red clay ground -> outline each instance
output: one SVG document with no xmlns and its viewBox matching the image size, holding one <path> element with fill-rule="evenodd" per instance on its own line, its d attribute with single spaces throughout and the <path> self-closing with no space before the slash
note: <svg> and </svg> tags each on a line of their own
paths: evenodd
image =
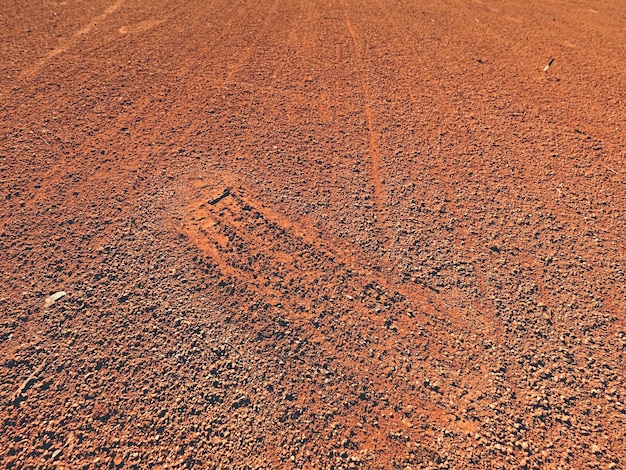
<svg viewBox="0 0 626 470">
<path fill-rule="evenodd" d="M 0 274 L 0 465 L 7 468 L 624 468 L 626 457 L 625 319 L 626 193 L 626 4 L 620 0 L 575 1 L 357 0 L 153 0 L 3 1 L 0 5 Z M 68 294 L 46 309 L 43 300 L 58 290 Z"/>
</svg>

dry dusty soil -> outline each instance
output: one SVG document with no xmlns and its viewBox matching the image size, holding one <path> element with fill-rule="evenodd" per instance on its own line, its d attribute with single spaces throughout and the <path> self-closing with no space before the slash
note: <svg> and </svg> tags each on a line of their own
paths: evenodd
<svg viewBox="0 0 626 470">
<path fill-rule="evenodd" d="M 0 468 L 391 469 L 626 469 L 626 3 L 621 0 L 2 0 L 0 10 Z"/>
</svg>

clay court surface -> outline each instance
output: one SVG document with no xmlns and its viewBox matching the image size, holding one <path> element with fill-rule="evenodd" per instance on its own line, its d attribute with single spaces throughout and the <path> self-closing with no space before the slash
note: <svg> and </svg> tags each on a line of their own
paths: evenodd
<svg viewBox="0 0 626 470">
<path fill-rule="evenodd" d="M 626 467 L 626 6 L 622 0 L 237 0 L 111 0 L 3 1 L 0 13 L 0 468 L 47 468 L 576 469 L 617 469 Z"/>
</svg>

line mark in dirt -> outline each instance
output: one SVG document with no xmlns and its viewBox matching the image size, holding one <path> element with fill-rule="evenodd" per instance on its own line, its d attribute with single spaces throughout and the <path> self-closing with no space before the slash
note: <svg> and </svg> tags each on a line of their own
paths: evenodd
<svg viewBox="0 0 626 470">
<path fill-rule="evenodd" d="M 147 20 L 137 23 L 125 26 L 123 26 L 118 30 L 119 34 L 125 34 L 142 33 L 147 31 L 153 28 L 166 21 L 165 19 L 158 20 L 155 19 L 151 20 Z"/>
<path fill-rule="evenodd" d="M 469 256 L 476 275 L 477 284 L 483 298 L 480 302 L 473 301 L 468 295 L 462 295 L 477 312 L 488 312 L 493 316 L 496 308 L 488 301 L 488 287 L 479 261 L 474 251 L 477 246 L 469 231 L 459 226 L 457 230 L 462 236 L 465 241 L 465 248 L 457 243 L 457 248 L 466 252 Z M 374 5 L 381 11 L 381 16 L 389 25 L 388 30 L 393 32 L 402 43 L 408 42 L 408 36 L 406 32 L 394 17 L 385 3 L 379 0 L 374 0 Z M 449 99 L 439 86 L 433 87 L 439 97 L 437 101 L 439 105 L 449 111 L 450 115 L 456 115 L 457 122 L 461 123 L 467 127 L 464 119 L 460 112 L 455 108 Z M 457 208 L 450 187 L 449 181 L 444 180 L 444 190 L 450 203 L 447 205 L 460 220 L 462 211 Z M 420 60 L 420 72 L 421 76 L 430 78 L 432 82 L 437 83 L 437 77 L 429 68 L 425 62 Z M 436 124 L 431 137 L 438 140 L 448 130 L 440 124 Z M 483 320 L 497 333 L 501 328 L 498 321 L 487 318 L 483 315 Z M 408 93 L 409 101 L 413 107 L 417 108 L 418 100 L 409 86 Z M 392 53 L 390 56 L 398 70 L 402 70 L 402 66 Z M 467 133 L 458 133 L 463 142 L 467 144 L 468 140 Z M 368 8 L 364 1 L 363 8 Z"/>
<path fill-rule="evenodd" d="M 236 73 L 241 70 L 252 55 L 254 50 L 258 45 L 259 40 L 267 30 L 271 19 L 277 9 L 280 0 L 275 0 L 264 19 L 263 24 L 260 26 L 253 39 L 234 65 L 229 68 L 223 80 L 214 85 L 223 89 L 228 87 Z M 191 142 L 193 136 L 197 133 L 203 122 L 197 120 L 190 123 L 182 133 L 180 140 L 183 142 Z M 181 70 L 178 80 L 182 83 L 193 73 L 195 68 L 198 64 L 197 61 Z M 215 43 L 221 43 L 223 39 L 228 37 L 230 29 L 236 18 L 242 19 L 235 15 L 227 24 L 223 32 Z M 238 15 L 243 14 L 238 9 Z"/>
<path fill-rule="evenodd" d="M 372 181 L 375 193 L 375 200 L 378 206 L 379 210 L 382 209 L 382 201 L 384 194 L 381 175 L 381 166 L 382 162 L 380 150 L 378 146 L 378 136 L 375 129 L 374 118 L 370 104 L 371 98 L 371 93 L 367 84 L 365 73 L 365 67 L 363 59 L 359 50 L 359 37 L 350 20 L 345 2 L 342 0 L 342 4 L 344 12 L 344 17 L 353 45 L 355 62 L 359 70 L 359 73 L 364 102 L 363 108 L 366 119 L 369 134 L 368 151 L 370 156 L 371 164 Z"/>
<path fill-rule="evenodd" d="M 112 14 L 119 9 L 125 0 L 117 0 L 102 12 L 103 13 L 91 19 L 85 26 L 78 30 L 54 49 L 38 60 L 33 64 L 22 71 L 17 80 L 18 83 L 30 80 L 36 75 L 55 57 L 65 52 L 75 44 L 79 38 L 91 32 L 95 26 L 96 26 L 108 16 Z M 9 94 L 6 90 L 0 93 L 0 100 L 3 100 Z"/>
<path fill-rule="evenodd" d="M 251 56 L 253 51 L 258 45 L 258 41 L 265 32 L 273 15 L 276 11 L 278 6 L 279 0 L 275 0 L 255 38 L 242 54 L 241 54 L 239 59 L 228 72 L 221 87 L 226 87 L 230 82 L 232 78 L 243 66 Z"/>
</svg>

